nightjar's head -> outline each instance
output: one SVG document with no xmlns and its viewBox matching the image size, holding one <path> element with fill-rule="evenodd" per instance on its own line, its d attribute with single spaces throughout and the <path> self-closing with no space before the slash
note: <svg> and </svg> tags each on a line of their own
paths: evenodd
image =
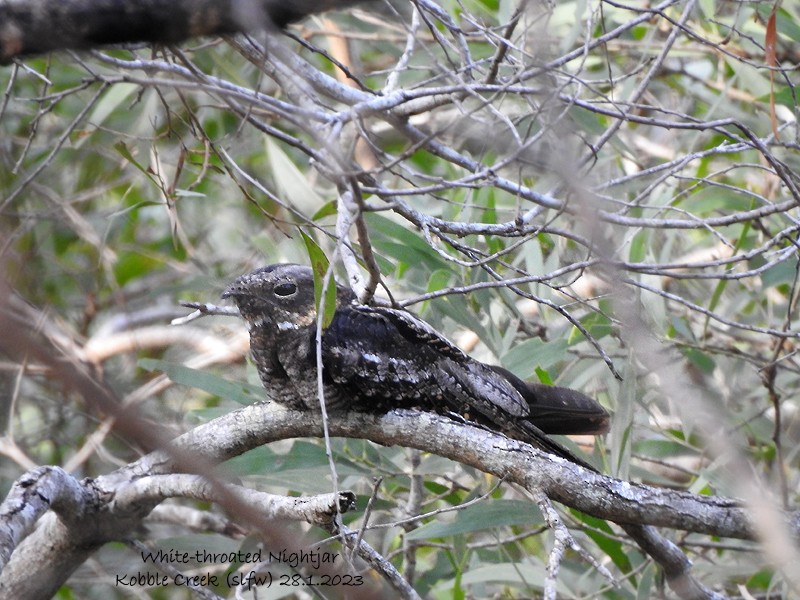
<svg viewBox="0 0 800 600">
<path fill-rule="evenodd" d="M 231 298 L 237 306 L 250 329 L 263 325 L 276 327 L 280 330 L 295 329 L 315 324 L 316 314 L 313 273 L 310 267 L 293 264 L 273 264 L 239 277 L 223 291 L 222 298 Z M 336 298 L 340 302 L 352 292 L 340 288 Z"/>
</svg>

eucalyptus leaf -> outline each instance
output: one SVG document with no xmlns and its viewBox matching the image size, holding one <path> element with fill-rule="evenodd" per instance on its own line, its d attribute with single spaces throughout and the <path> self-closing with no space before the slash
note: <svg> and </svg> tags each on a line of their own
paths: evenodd
<svg viewBox="0 0 800 600">
<path fill-rule="evenodd" d="M 529 379 L 536 374 L 537 368 L 548 371 L 558 363 L 565 359 L 567 350 L 568 342 L 563 339 L 546 342 L 537 337 L 519 343 L 501 357 L 501 363 L 514 374 L 524 379 Z"/>
<path fill-rule="evenodd" d="M 325 283 L 330 266 L 328 259 L 324 252 L 314 239 L 301 230 L 301 235 L 305 243 L 311 264 L 314 278 L 315 304 L 317 310 L 317 314 L 320 314 L 320 308 L 322 304 L 323 292 L 324 290 L 324 300 L 322 324 L 323 329 L 327 328 L 332 321 L 336 310 L 336 285 L 332 276 L 328 279 L 327 288 Z"/>
<path fill-rule="evenodd" d="M 481 530 L 506 526 L 538 524 L 542 522 L 541 514 L 537 506 L 530 502 L 499 499 L 501 500 L 487 500 L 467 507 L 456 512 L 455 518 L 449 522 L 436 522 L 427 524 L 407 534 L 405 539 L 412 540 L 417 540 L 448 537 Z"/>
<path fill-rule="evenodd" d="M 173 382 L 202 390 L 213 395 L 246 405 L 262 400 L 264 395 L 263 389 L 246 383 L 230 381 L 206 371 L 201 371 L 176 363 L 156 359 L 142 358 L 137 362 L 140 367 L 148 371 L 159 371 L 163 373 Z"/>
</svg>

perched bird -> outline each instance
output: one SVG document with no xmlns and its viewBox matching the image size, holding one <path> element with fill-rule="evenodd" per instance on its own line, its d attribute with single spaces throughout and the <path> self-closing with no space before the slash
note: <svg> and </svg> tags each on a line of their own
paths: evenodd
<svg viewBox="0 0 800 600">
<path fill-rule="evenodd" d="M 501 367 L 488 365 L 473 359 L 412 313 L 384 307 L 359 305 L 351 290 L 337 285 L 336 308 L 332 321 L 323 332 L 321 348 L 324 399 L 327 410 L 350 409 L 381 413 L 396 408 L 418 408 L 444 414 L 456 414 L 592 469 L 594 468 L 545 434 L 598 434 L 607 431 L 609 414 L 595 401 L 571 389 L 525 382 Z M 315 344 L 317 324 L 313 274 L 309 267 L 292 264 L 274 264 L 239 277 L 221 295 L 235 302 L 249 329 L 252 356 L 269 399 L 295 409 L 319 410 Z"/>
</svg>

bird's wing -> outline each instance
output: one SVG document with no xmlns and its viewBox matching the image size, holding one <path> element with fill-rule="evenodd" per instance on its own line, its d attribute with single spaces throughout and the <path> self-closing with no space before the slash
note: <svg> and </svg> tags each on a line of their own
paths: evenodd
<svg viewBox="0 0 800 600">
<path fill-rule="evenodd" d="M 410 313 L 387 308 L 352 305 L 339 307 L 323 338 L 323 361 L 325 376 L 336 384 L 341 392 L 370 410 L 404 407 L 417 407 L 441 413 L 457 413 L 496 431 L 500 431 L 593 470 L 592 466 L 549 437 L 531 421 L 528 405 L 516 387 L 499 371 L 469 357 L 426 323 Z"/>
<path fill-rule="evenodd" d="M 501 411 L 516 418 L 528 415 L 528 408 L 521 395 L 509 382 L 486 366 L 472 359 L 427 324 L 410 313 L 387 308 L 355 306 L 340 307 L 323 337 L 323 362 L 328 376 L 338 384 L 351 387 L 353 391 L 374 398 L 395 399 L 395 405 L 416 405 L 441 412 L 447 410 L 462 413 Z M 492 404 L 488 409 L 483 404 Z"/>
<path fill-rule="evenodd" d="M 416 345 L 402 336 L 391 319 L 362 307 L 345 306 L 338 308 L 332 321 L 324 333 L 322 351 L 325 377 L 333 381 L 355 400 L 369 404 L 364 408 L 397 407 L 407 407 L 426 404 L 427 398 L 436 394 L 437 388 L 432 367 L 437 358 L 436 351 L 430 347 Z"/>
</svg>

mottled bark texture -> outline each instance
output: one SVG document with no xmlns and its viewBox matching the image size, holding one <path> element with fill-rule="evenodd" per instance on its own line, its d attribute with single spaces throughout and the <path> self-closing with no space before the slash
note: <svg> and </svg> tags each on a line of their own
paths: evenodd
<svg viewBox="0 0 800 600">
<path fill-rule="evenodd" d="M 16 57 L 66 49 L 83 49 L 106 45 L 140 42 L 159 43 L 175 43 L 192 37 L 257 31 L 273 27 L 280 28 L 309 15 L 360 3 L 359 0 L 199 0 L 0 0 L 0 62 L 7 62 Z M 360 0 L 372 3 L 378 0 Z"/>
</svg>

